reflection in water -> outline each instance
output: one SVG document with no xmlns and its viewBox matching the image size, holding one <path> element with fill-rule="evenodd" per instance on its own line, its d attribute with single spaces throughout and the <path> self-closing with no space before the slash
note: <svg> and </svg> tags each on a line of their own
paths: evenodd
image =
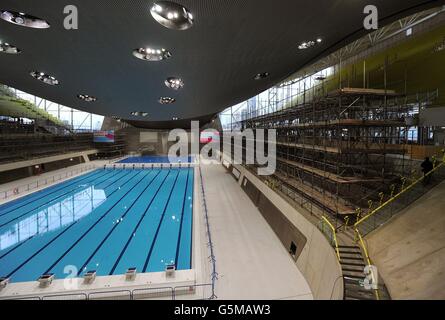
<svg viewBox="0 0 445 320">
<path fill-rule="evenodd" d="M 88 215 L 99 206 L 104 203 L 106 199 L 106 195 L 104 189 L 95 189 L 94 186 L 89 186 L 81 191 L 54 203 L 38 212 L 14 224 L 6 226 L 0 232 L 0 251 L 10 247 L 36 235 L 41 235 L 64 227 Z"/>
</svg>

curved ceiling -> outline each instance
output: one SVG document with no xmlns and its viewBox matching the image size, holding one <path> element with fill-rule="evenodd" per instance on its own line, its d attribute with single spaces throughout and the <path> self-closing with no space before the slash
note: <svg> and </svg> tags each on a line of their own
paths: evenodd
<svg viewBox="0 0 445 320">
<path fill-rule="evenodd" d="M 153 1 L 92 0 L 71 0 L 67 3 L 51 0 L 1 0 L 0 10 L 23 12 L 47 20 L 52 27 L 48 29 L 32 29 L 14 25 L 0 19 L 0 40 L 15 45 L 23 51 L 20 55 L 0 54 L 0 82 L 58 103 L 93 113 L 149 124 L 163 122 L 169 124 L 174 116 L 180 119 L 205 118 L 257 94 L 284 79 L 304 66 L 330 53 L 366 33 L 363 27 L 363 9 L 369 0 L 315 0 L 311 1 L 289 0 L 175 0 L 190 10 L 194 17 L 194 26 L 187 30 L 179 31 L 163 27 L 152 18 L 150 11 Z M 444 2 L 442 1 L 393 0 L 374 0 L 373 4 L 377 5 L 383 23 Z M 145 62 L 134 57 L 132 51 L 138 47 L 164 47 L 172 53 L 171 59 L 159 62 Z M 68 31 L 63 28 L 63 9 L 68 4 L 77 6 L 79 13 L 79 30 Z M 47 85 L 31 77 L 29 72 L 34 70 L 42 71 L 56 77 L 61 83 L 57 86 Z M 175 91 L 166 87 L 163 81 L 172 76 L 181 77 L 185 83 L 183 90 Z M 322 44 L 306 50 L 298 50 L 299 43 L 323 37 Z M 97 102 L 89 103 L 77 99 L 78 93 L 98 97 Z M 158 101 L 163 95 L 176 98 L 176 103 L 162 106 Z M 267 72 L 271 75 L 263 80 L 253 80 L 256 74 Z M 131 116 L 134 111 L 147 112 L 147 118 Z"/>
</svg>

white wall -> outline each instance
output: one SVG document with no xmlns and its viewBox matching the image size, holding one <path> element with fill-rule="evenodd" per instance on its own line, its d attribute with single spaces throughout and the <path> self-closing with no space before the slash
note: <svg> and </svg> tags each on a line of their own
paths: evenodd
<svg viewBox="0 0 445 320">
<path fill-rule="evenodd" d="M 307 242 L 297 261 L 297 265 L 299 269 L 305 277 L 311 288 L 314 298 L 322 300 L 331 299 L 343 299 L 343 290 L 342 271 L 334 250 L 328 241 L 318 228 L 314 224 L 309 221 L 283 198 L 264 184 L 262 181 L 241 166 L 234 165 L 241 173 L 240 182 L 245 177 L 259 189 L 294 225 L 307 239 Z"/>
</svg>

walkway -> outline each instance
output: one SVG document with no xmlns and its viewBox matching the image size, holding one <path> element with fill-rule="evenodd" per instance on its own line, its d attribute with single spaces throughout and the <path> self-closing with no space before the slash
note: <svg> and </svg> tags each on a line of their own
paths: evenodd
<svg viewBox="0 0 445 320">
<path fill-rule="evenodd" d="M 216 284 L 216 295 L 221 299 L 312 299 L 311 291 L 305 279 L 273 231 L 233 177 L 220 165 L 202 165 L 202 172 L 204 180 L 210 222 L 219 278 Z"/>
</svg>

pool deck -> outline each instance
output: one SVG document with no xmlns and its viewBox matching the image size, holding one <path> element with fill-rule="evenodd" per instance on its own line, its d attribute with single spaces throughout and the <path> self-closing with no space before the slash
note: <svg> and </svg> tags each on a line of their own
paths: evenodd
<svg viewBox="0 0 445 320">
<path fill-rule="evenodd" d="M 261 299 L 272 300 L 286 299 L 299 300 L 313 299 L 309 285 L 278 238 L 257 209 L 232 176 L 226 171 L 222 165 L 201 165 L 214 247 L 219 278 L 216 283 L 216 294 L 219 299 L 250 299 L 257 300 Z"/>
</svg>

